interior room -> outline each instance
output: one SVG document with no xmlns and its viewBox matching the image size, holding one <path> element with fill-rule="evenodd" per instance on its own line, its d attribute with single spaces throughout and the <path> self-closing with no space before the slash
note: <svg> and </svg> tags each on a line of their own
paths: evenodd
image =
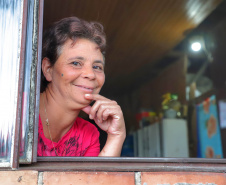
<svg viewBox="0 0 226 185">
<path fill-rule="evenodd" d="M 100 22 L 104 27 L 107 37 L 106 66 L 105 70 L 106 78 L 101 94 L 118 102 L 123 111 L 127 130 L 127 135 L 122 152 L 122 157 L 181 157 L 222 158 L 226 157 L 226 128 L 225 124 L 226 118 L 225 104 L 226 100 L 226 76 L 224 71 L 226 67 L 225 58 L 226 39 L 225 35 L 226 27 L 226 2 L 222 0 L 153 0 L 149 1 L 141 0 L 137 1 L 131 0 L 118 1 L 102 0 L 93 1 L 89 0 L 84 1 L 74 0 L 45 0 L 44 8 L 43 31 L 52 23 L 65 17 L 74 16 L 90 21 Z M 100 144 L 104 144 L 106 135 L 101 131 Z M 190 46 L 195 43 L 194 48 Z"/>
</svg>

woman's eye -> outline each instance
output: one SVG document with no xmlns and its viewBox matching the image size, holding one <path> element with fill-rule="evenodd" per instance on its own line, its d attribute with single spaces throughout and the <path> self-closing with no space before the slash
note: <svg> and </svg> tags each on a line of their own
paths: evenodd
<svg viewBox="0 0 226 185">
<path fill-rule="evenodd" d="M 76 66 L 80 66 L 81 64 L 78 62 L 75 61 L 71 63 Z"/>
<path fill-rule="evenodd" d="M 98 66 L 96 65 L 92 67 L 95 69 L 101 71 L 103 71 L 103 67 L 102 66 Z"/>
</svg>

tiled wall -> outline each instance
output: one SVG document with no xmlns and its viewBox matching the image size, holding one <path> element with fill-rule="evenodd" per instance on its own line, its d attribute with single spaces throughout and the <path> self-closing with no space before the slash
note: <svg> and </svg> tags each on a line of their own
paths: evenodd
<svg viewBox="0 0 226 185">
<path fill-rule="evenodd" d="M 226 175 L 223 173 L 183 172 L 48 172 L 26 171 L 0 171 L 0 184 L 3 185 L 66 185 L 226 185 Z"/>
</svg>

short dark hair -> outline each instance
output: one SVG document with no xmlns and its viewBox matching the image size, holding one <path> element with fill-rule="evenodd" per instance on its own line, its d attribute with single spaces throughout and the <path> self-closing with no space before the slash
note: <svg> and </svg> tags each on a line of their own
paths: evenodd
<svg viewBox="0 0 226 185">
<path fill-rule="evenodd" d="M 74 42 L 76 42 L 76 40 L 80 38 L 84 38 L 94 42 L 97 44 L 100 50 L 104 57 L 106 46 L 106 36 L 104 32 L 103 26 L 99 23 L 95 22 L 88 22 L 82 19 L 75 17 L 69 17 L 67 18 L 61 19 L 61 20 L 55 23 L 49 28 L 45 31 L 43 36 L 42 55 L 42 59 L 47 58 L 48 58 L 52 66 L 54 65 L 60 55 L 60 52 L 62 47 L 68 39 L 70 39 Z M 46 88 L 49 82 L 45 79 L 45 77 L 41 71 L 41 92 L 43 92 Z"/>
</svg>

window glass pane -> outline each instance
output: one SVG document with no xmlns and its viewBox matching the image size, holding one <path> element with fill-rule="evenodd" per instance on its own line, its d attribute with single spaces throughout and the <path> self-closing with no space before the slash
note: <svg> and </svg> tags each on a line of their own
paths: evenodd
<svg viewBox="0 0 226 185">
<path fill-rule="evenodd" d="M 34 53 L 36 52 L 32 50 L 33 38 L 33 27 L 34 7 L 34 0 L 30 0 L 28 1 L 27 22 L 26 43 L 25 65 L 24 76 L 24 82 L 23 99 L 22 108 L 21 129 L 21 133 L 20 154 L 20 162 L 27 163 L 27 162 L 31 162 L 32 151 L 31 147 L 32 147 L 33 136 L 32 131 L 33 133 L 33 123 L 34 122 L 30 121 L 30 117 L 29 110 L 33 107 L 31 103 L 30 97 L 31 93 L 31 86 L 32 80 L 31 76 L 32 68 L 32 64 L 34 60 L 32 56 L 33 56 L 33 51 Z"/>
<path fill-rule="evenodd" d="M 10 166 L 13 151 L 14 131 L 15 127 L 17 106 L 18 86 L 19 68 L 20 60 L 21 26 L 22 19 L 21 10 L 22 0 L 1 0 L 0 3 L 0 27 L 1 25 L 0 34 L 0 89 L 1 89 L 0 94 L 0 162 L 0 166 Z"/>
</svg>

